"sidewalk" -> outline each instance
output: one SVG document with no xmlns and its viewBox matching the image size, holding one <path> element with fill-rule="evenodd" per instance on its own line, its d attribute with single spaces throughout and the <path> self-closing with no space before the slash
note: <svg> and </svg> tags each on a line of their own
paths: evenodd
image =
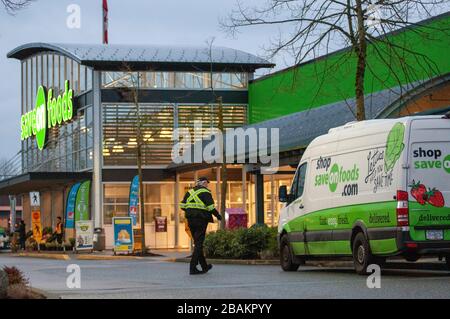
<svg viewBox="0 0 450 319">
<path fill-rule="evenodd" d="M 82 252 L 75 253 L 71 251 L 70 252 L 56 251 L 25 252 L 11 253 L 3 253 L 15 257 L 21 257 L 40 258 L 58 260 L 130 260 L 141 260 L 152 259 L 170 261 L 174 261 L 175 259 L 184 258 L 190 255 L 190 251 L 187 249 L 154 249 L 149 251 L 156 255 L 152 256 L 135 256 L 123 254 L 119 254 L 115 255 L 111 249 L 101 251 L 96 251 L 92 253 L 88 252 Z"/>
</svg>

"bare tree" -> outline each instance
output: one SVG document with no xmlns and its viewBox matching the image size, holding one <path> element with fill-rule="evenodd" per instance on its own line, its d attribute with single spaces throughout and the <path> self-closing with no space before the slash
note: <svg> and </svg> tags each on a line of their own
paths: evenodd
<svg viewBox="0 0 450 319">
<path fill-rule="evenodd" d="M 14 14 L 18 11 L 29 5 L 33 0 L 0 0 L 3 5 L 8 13 L 10 14 Z"/>
<path fill-rule="evenodd" d="M 220 178 L 221 182 L 220 187 L 220 204 L 219 211 L 222 217 L 220 224 L 220 228 L 223 229 L 225 228 L 225 216 L 226 204 L 227 192 L 228 174 L 224 144 L 224 140 L 219 141 L 222 162 L 220 166 Z M 210 79 L 209 81 L 210 85 L 210 89 L 215 100 L 218 105 L 218 129 L 222 134 L 222 139 L 225 136 L 223 116 L 223 100 L 222 96 L 217 96 L 217 95 L 214 89 L 213 66 L 213 57 L 212 51 L 215 38 L 213 37 L 206 41 L 208 49 L 208 53 L 210 61 Z"/>
<path fill-rule="evenodd" d="M 284 50 L 293 56 L 297 65 L 308 59 L 327 54 L 340 46 L 349 47 L 348 54 L 344 54 L 345 58 L 356 57 L 355 82 L 356 112 L 356 120 L 365 120 L 364 91 L 364 80 L 366 69 L 376 76 L 367 61 L 368 45 L 372 48 L 369 54 L 376 54 L 400 85 L 402 77 L 412 81 L 417 80 L 417 68 L 421 67 L 430 77 L 438 71 L 434 63 L 425 55 L 415 51 L 413 47 L 408 47 L 391 40 L 386 34 L 402 27 L 419 26 L 417 20 L 433 16 L 447 6 L 448 0 L 326 0 L 265 0 L 264 4 L 253 7 L 243 5 L 242 1 L 237 1 L 237 8 L 221 21 L 221 26 L 228 32 L 234 34 L 243 27 L 269 25 L 276 26 L 280 29 L 279 35 L 266 50 L 271 58 Z M 411 28 L 412 32 L 421 33 L 429 26 L 421 25 L 421 28 Z M 416 62 L 407 64 L 405 55 L 413 56 Z M 398 76 L 399 72 L 404 74 Z"/>
</svg>

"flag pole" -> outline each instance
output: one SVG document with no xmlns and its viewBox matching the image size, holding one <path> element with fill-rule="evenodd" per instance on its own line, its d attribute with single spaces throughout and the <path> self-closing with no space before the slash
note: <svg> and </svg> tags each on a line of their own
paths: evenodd
<svg viewBox="0 0 450 319">
<path fill-rule="evenodd" d="M 108 5 L 107 0 L 103 0 L 102 5 L 102 11 L 103 15 L 102 16 L 103 20 L 102 18 L 103 33 L 102 31 L 103 37 L 103 44 L 108 44 Z"/>
</svg>

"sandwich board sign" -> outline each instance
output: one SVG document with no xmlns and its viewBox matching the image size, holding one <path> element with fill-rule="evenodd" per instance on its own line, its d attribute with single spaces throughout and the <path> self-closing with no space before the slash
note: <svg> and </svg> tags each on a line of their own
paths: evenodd
<svg viewBox="0 0 450 319">
<path fill-rule="evenodd" d="M 94 246 L 93 244 L 94 230 L 94 224 L 93 220 L 85 220 L 81 221 L 76 221 L 75 223 L 76 235 L 76 241 L 75 248 L 77 251 L 80 250 L 93 250 Z"/>
<path fill-rule="evenodd" d="M 118 252 L 123 253 L 132 253 L 134 244 L 133 229 L 133 221 L 132 217 L 113 217 L 113 222 L 114 244 L 114 255 Z"/>
</svg>

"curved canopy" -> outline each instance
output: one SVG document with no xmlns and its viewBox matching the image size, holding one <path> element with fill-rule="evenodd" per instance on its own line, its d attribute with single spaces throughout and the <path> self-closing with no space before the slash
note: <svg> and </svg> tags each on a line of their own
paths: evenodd
<svg viewBox="0 0 450 319">
<path fill-rule="evenodd" d="M 78 44 L 38 43 L 30 43 L 18 47 L 8 53 L 7 57 L 22 60 L 34 54 L 42 52 L 56 52 L 66 56 L 82 64 L 94 67 L 104 65 L 122 64 L 125 62 L 132 64 L 142 64 L 146 63 L 163 64 L 215 64 L 235 66 L 251 69 L 255 69 L 265 67 L 272 67 L 275 65 L 257 56 L 242 51 L 224 47 L 204 47 L 149 45 L 122 45 Z"/>
</svg>

